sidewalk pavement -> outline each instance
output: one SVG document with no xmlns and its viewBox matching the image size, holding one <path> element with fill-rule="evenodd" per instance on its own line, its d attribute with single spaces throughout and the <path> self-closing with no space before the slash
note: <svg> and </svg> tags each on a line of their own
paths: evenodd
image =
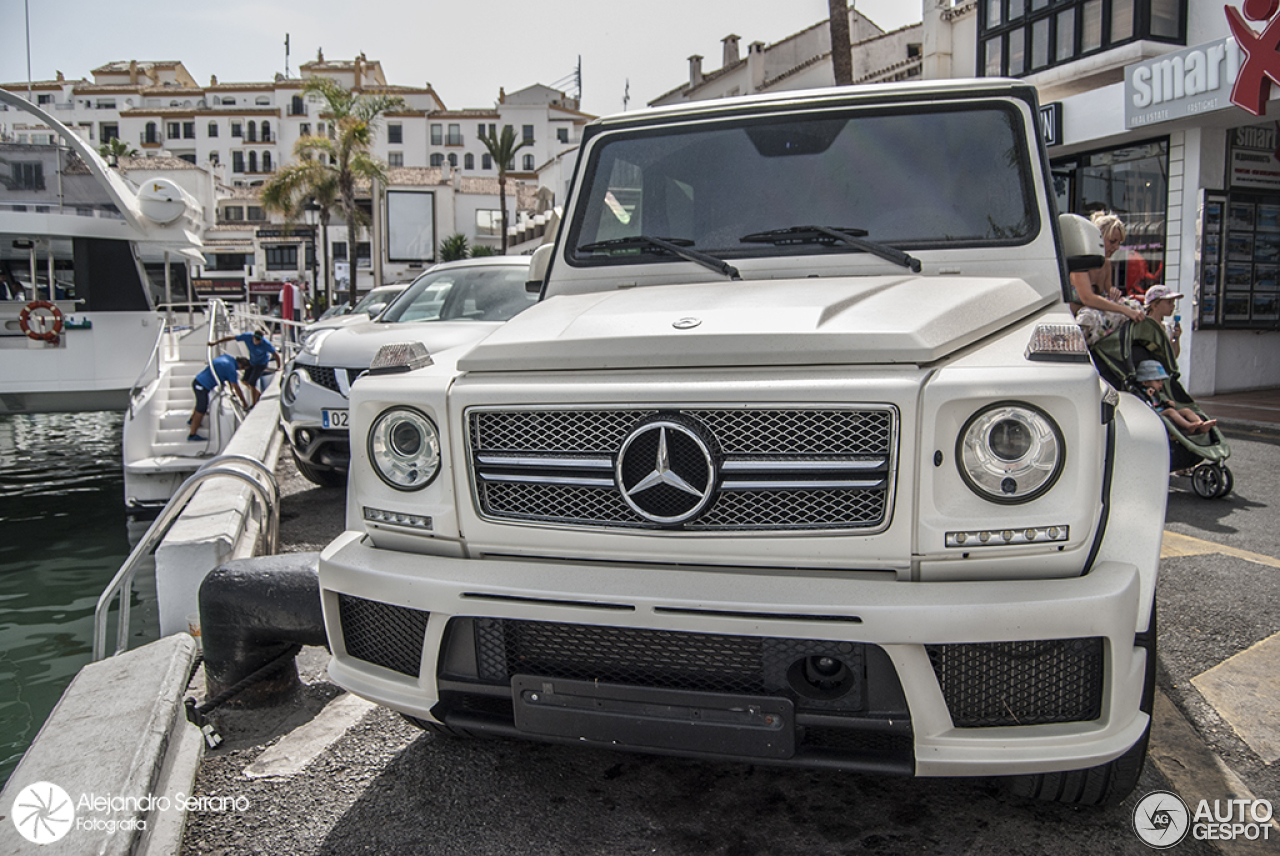
<svg viewBox="0 0 1280 856">
<path fill-rule="evenodd" d="M 1210 417 L 1218 419 L 1224 431 L 1252 437 L 1280 439 L 1280 387 L 1269 389 L 1232 393 L 1196 398 L 1197 402 Z"/>
</svg>

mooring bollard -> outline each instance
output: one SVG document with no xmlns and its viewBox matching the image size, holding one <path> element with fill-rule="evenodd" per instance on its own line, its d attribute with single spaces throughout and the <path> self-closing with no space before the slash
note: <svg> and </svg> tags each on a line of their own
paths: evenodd
<svg viewBox="0 0 1280 856">
<path fill-rule="evenodd" d="M 300 686 L 294 656 L 302 645 L 327 645 L 318 580 L 318 552 L 308 552 L 259 557 L 228 562 L 209 573 L 199 589 L 199 604 L 208 700 L 204 706 L 258 707 L 281 703 Z"/>
</svg>

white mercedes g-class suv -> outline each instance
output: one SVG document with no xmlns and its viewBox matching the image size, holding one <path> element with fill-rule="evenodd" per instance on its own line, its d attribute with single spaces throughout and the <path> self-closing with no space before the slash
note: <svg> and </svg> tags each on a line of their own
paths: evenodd
<svg viewBox="0 0 1280 856">
<path fill-rule="evenodd" d="M 352 455 L 346 531 L 322 553 L 320 579 L 335 682 L 441 733 L 500 735 L 684 756 L 930 776 L 1010 776 L 1020 794 L 1085 804 L 1116 802 L 1135 786 L 1146 751 L 1155 669 L 1155 591 L 1167 485 L 1168 447 L 1160 420 L 1134 396 L 1116 394 L 1099 379 L 1066 304 L 1071 260 L 1100 253 L 1097 233 L 1080 218 L 1057 217 L 1033 88 L 1013 80 L 876 85 L 703 102 L 609 117 L 589 125 L 558 237 L 536 255 L 531 274 L 544 299 L 471 347 L 430 356 L 412 343 L 386 349 L 351 394 Z"/>
</svg>

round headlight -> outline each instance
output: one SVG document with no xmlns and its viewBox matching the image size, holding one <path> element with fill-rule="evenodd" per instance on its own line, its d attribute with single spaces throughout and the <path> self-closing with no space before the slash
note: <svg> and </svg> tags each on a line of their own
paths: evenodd
<svg viewBox="0 0 1280 856">
<path fill-rule="evenodd" d="M 384 412 L 375 421 L 368 435 L 368 451 L 374 470 L 384 482 L 394 488 L 407 491 L 418 490 L 428 485 L 439 472 L 441 461 L 439 434 L 432 421 L 420 412 L 407 408 L 394 408 Z"/>
<path fill-rule="evenodd" d="M 286 380 L 281 394 L 283 399 L 286 404 L 292 405 L 296 398 L 302 382 L 301 371 L 295 370 L 289 374 Z"/>
<path fill-rule="evenodd" d="M 1034 499 L 1048 491 L 1060 476 L 1065 460 L 1065 446 L 1060 429 L 1046 413 L 1030 405 L 1006 402 L 989 406 L 974 414 L 966 423 L 957 440 L 956 459 L 960 474 L 970 489 L 983 498 L 998 503 L 1019 503 Z"/>
</svg>

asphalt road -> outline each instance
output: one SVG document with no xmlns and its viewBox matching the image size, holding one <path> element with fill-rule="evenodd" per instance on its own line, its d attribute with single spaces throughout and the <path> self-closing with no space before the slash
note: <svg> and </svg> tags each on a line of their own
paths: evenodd
<svg viewBox="0 0 1280 856">
<path fill-rule="evenodd" d="M 437 854 L 669 854 L 673 856 L 814 856 L 818 854 L 1149 854 L 1131 828 L 1134 805 L 1143 795 L 1175 786 L 1150 762 L 1133 797 L 1113 809 L 1077 809 L 1011 798 L 995 780 L 914 780 L 694 761 L 498 740 L 455 740 L 419 732 L 386 709 L 374 709 L 292 778 L 246 780 L 242 771 L 280 734 L 283 711 L 228 722 L 229 743 L 201 766 L 196 792 L 211 795 L 244 794 L 251 803 L 247 813 L 189 815 L 184 854 L 292 853 L 303 854 L 410 853 Z M 1255 755 L 1189 682 L 1191 678 L 1280 630 L 1280 569 L 1245 558 L 1211 552 L 1165 560 L 1160 585 L 1160 687 L 1194 726 L 1196 734 L 1258 795 L 1280 805 L 1280 775 Z M 1274 525 L 1280 493 L 1280 446 L 1254 440 L 1236 440 L 1231 465 L 1236 474 L 1236 493 L 1222 500 L 1203 500 L 1191 492 L 1188 480 L 1174 478 L 1169 497 L 1167 530 L 1266 557 L 1280 557 L 1280 529 Z M 291 549 L 320 549 L 342 525 L 343 490 L 312 488 L 284 467 L 282 536 Z M 323 654 L 310 661 L 304 710 L 319 709 L 335 692 L 323 679 Z M 1187 839 L 1171 853 L 1217 854 L 1214 844 Z M 1263 852 L 1280 852 L 1280 841 L 1273 841 Z"/>
</svg>

